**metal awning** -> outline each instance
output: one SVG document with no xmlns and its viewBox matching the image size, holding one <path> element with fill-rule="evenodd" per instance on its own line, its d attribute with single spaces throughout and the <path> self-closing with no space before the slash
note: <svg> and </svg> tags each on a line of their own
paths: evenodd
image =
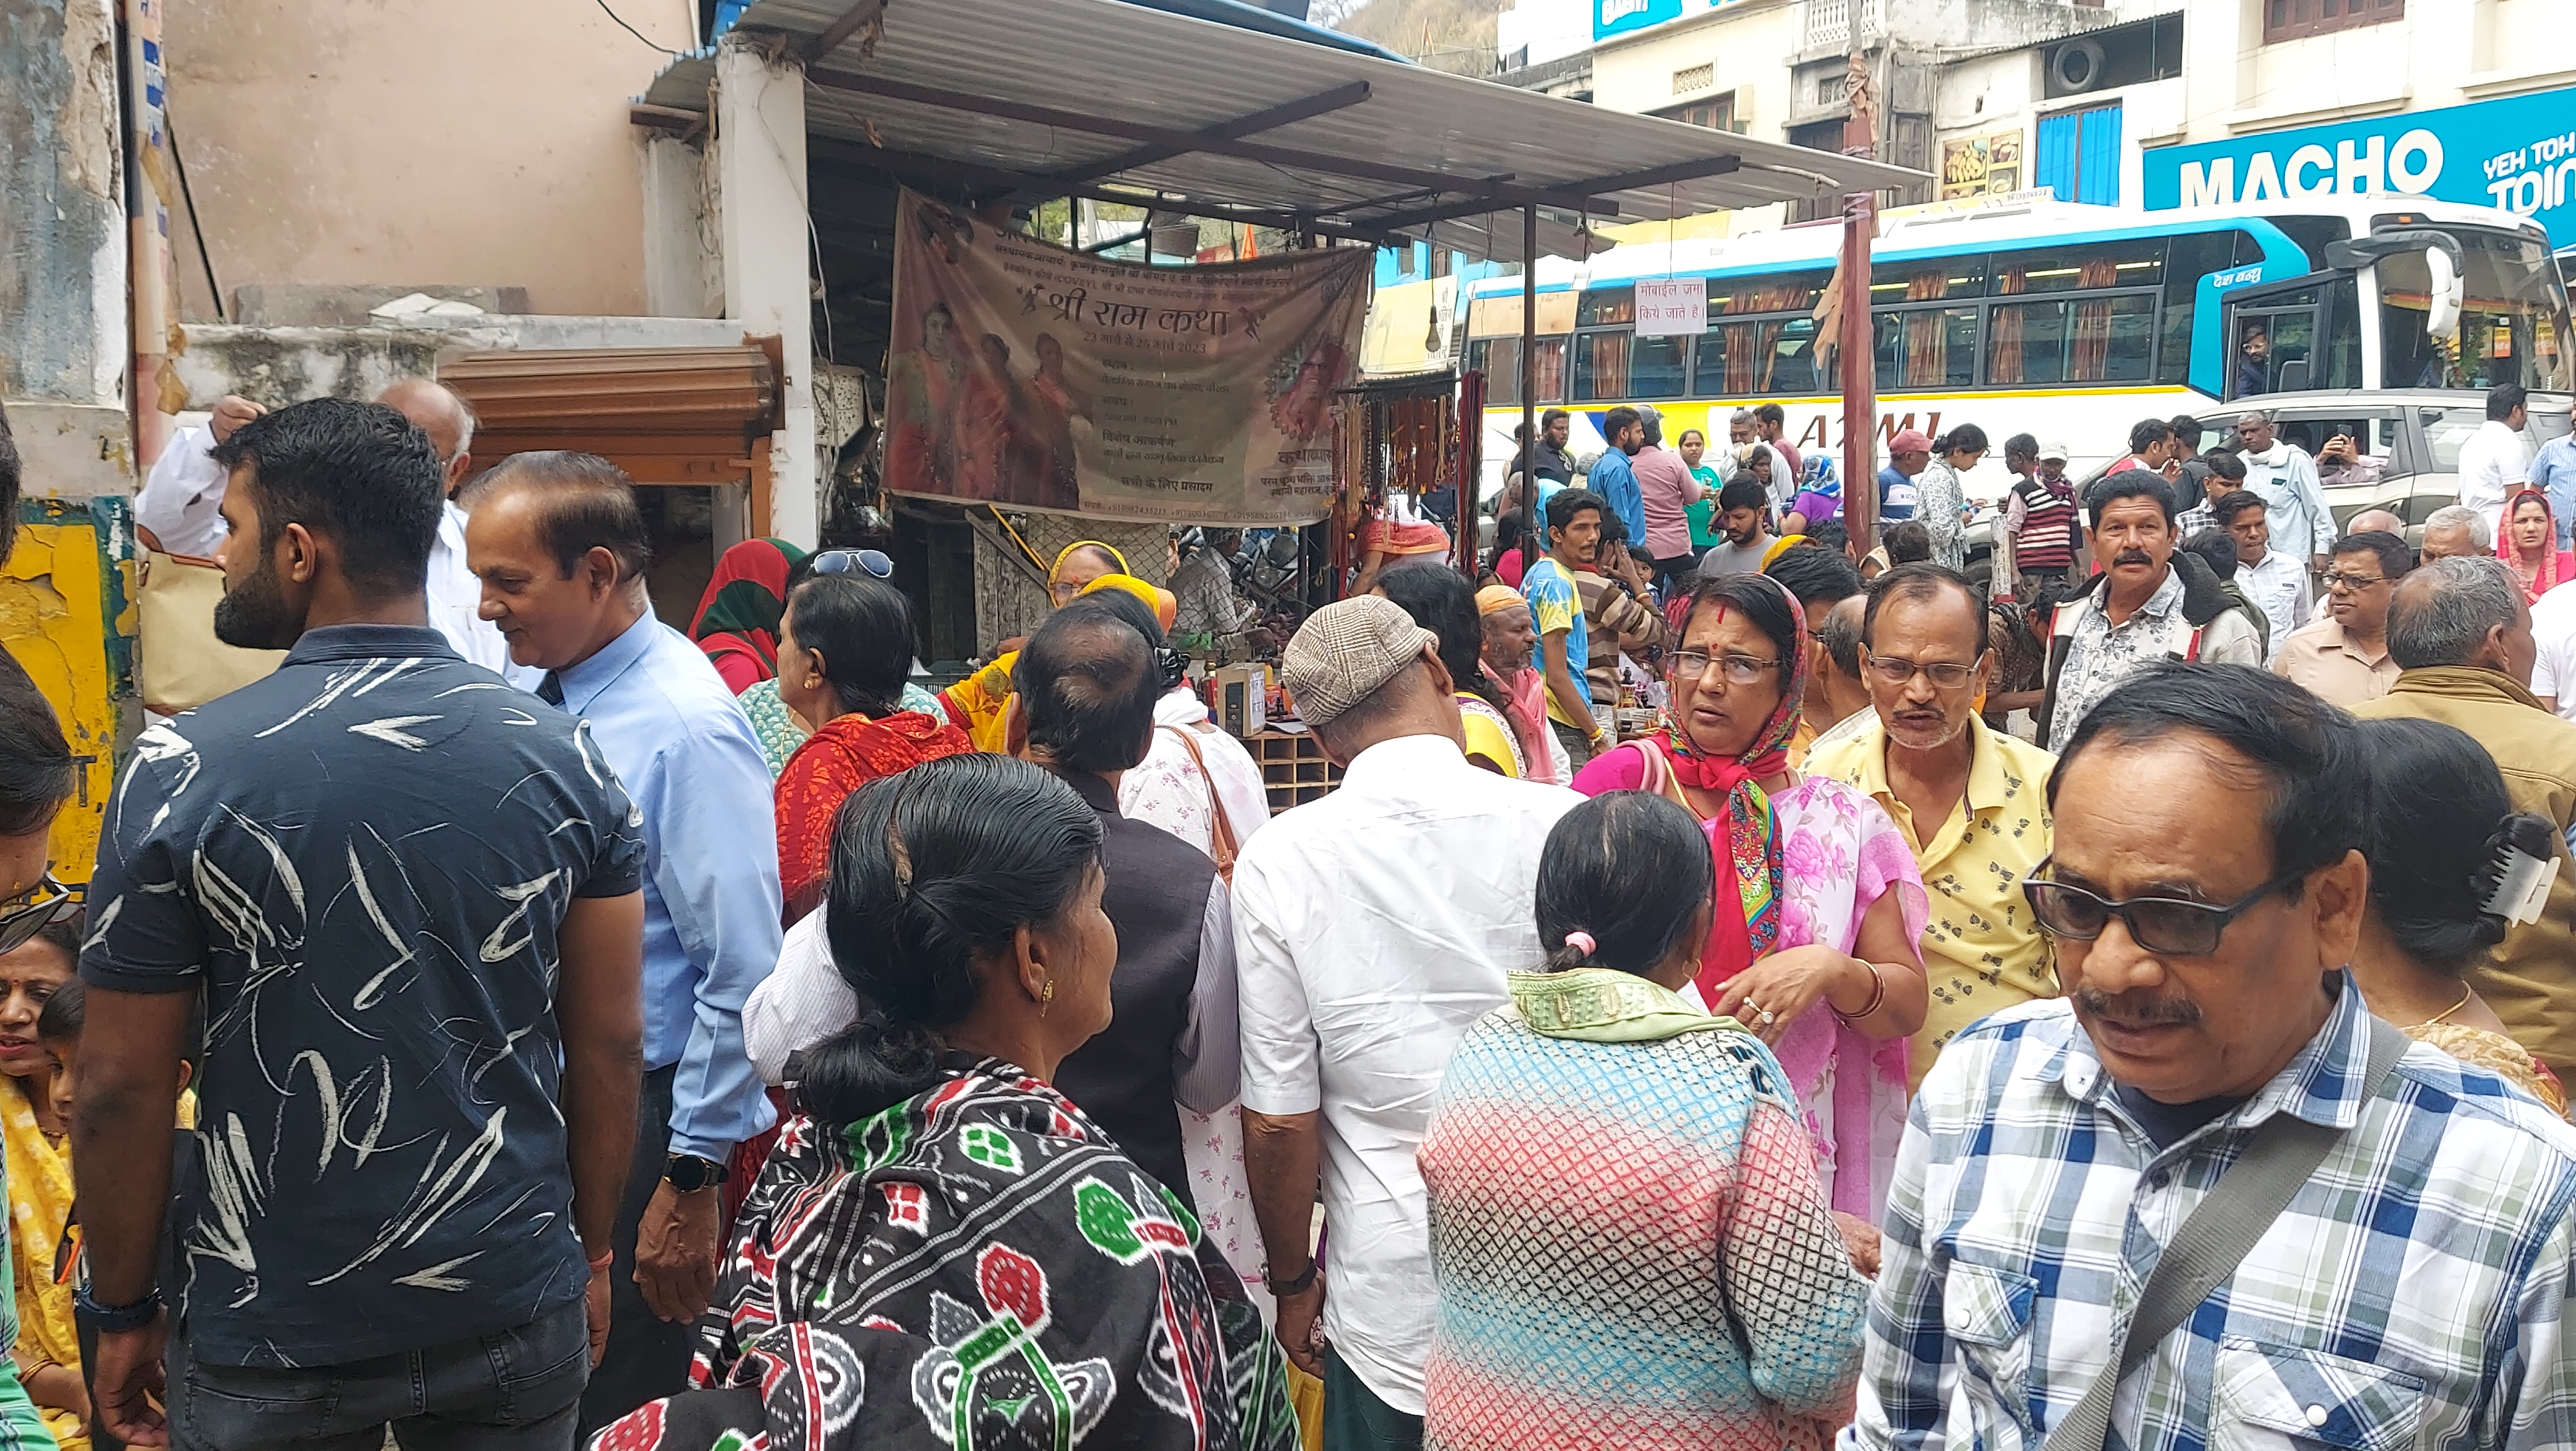
<svg viewBox="0 0 2576 1451">
<path fill-rule="evenodd" d="M 1080 196 L 1382 243 L 1419 238 L 1485 258 L 1520 259 L 1524 208 L 1539 208 L 1538 250 L 1571 257 L 1606 244 L 1579 236 L 1582 221 L 1643 220 L 1909 186 L 1929 179 L 1913 170 L 1590 105 L 1117 0 L 756 0 L 738 22 L 741 33 L 774 32 L 806 62 L 809 156 L 969 188 L 979 196 Z M 709 51 L 670 64 L 643 100 L 655 109 L 705 114 L 716 67 Z"/>
</svg>

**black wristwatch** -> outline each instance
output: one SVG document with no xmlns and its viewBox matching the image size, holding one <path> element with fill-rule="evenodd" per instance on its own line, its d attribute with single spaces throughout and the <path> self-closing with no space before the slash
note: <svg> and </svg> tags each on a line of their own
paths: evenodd
<svg viewBox="0 0 2576 1451">
<path fill-rule="evenodd" d="M 75 1288 L 75 1309 L 103 1332 L 122 1332 L 142 1328 L 152 1323 L 160 1313 L 163 1305 L 162 1295 L 156 1286 L 142 1298 L 125 1306 L 104 1306 L 92 1299 L 88 1284 L 84 1283 Z"/>
<path fill-rule="evenodd" d="M 721 1162 L 694 1155 L 675 1153 L 668 1156 L 663 1179 L 676 1190 L 683 1193 L 697 1192 L 723 1183 L 727 1176 L 727 1166 Z"/>
<path fill-rule="evenodd" d="M 1270 1277 L 1265 1269 L 1264 1283 L 1274 1297 L 1283 1298 L 1301 1294 L 1313 1285 L 1318 1275 L 1320 1264 L 1319 1259 L 1310 1258 L 1309 1264 L 1301 1274 L 1288 1280 L 1280 1280 Z"/>
</svg>

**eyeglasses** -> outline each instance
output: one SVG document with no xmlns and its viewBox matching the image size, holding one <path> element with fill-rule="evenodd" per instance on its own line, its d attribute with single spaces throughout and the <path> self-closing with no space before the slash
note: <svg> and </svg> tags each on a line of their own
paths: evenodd
<svg viewBox="0 0 2576 1451">
<path fill-rule="evenodd" d="M 2023 879 L 2023 892 L 2040 926 L 2054 936 L 2079 941 L 2096 941 L 2114 915 L 2124 923 L 2132 939 L 2146 952 L 2200 958 L 2216 951 L 2226 927 L 2267 897 L 2303 879 L 2304 871 L 2270 881 L 2233 904 L 2223 907 L 2178 898 L 2144 897 L 2122 900 L 2109 899 L 2087 889 L 2038 877 L 2035 872 L 2048 869 L 2052 858 L 2043 858 L 2031 877 Z"/>
<path fill-rule="evenodd" d="M 0 908 L 0 954 L 15 950 L 37 935 L 42 929 L 82 901 L 83 895 L 80 889 L 67 886 L 47 871 L 36 886 L 21 894 L 22 900 L 17 905 Z"/>
<path fill-rule="evenodd" d="M 1674 673 L 1683 679 L 1704 680 L 1713 661 L 1720 666 L 1723 680 L 1732 685 L 1751 685 L 1762 679 L 1764 673 L 1780 666 L 1780 660 L 1761 660 L 1741 654 L 1712 655 L 1703 651 L 1680 651 L 1671 656 Z"/>
<path fill-rule="evenodd" d="M 2330 571 L 2322 577 L 2323 583 L 2328 590 L 2341 590 L 2358 593 L 2375 585 L 2387 582 L 2385 576 L 2363 576 Z"/>
<path fill-rule="evenodd" d="M 1936 687 L 1945 690 L 1954 690 L 1964 687 L 1970 680 L 1974 667 L 1953 662 L 1917 662 L 1900 658 L 1866 654 L 1867 663 L 1878 681 L 1892 688 L 1904 688 L 1918 672 L 1928 676 Z"/>
<path fill-rule="evenodd" d="M 893 572 L 892 560 L 880 550 L 836 548 L 819 552 L 809 560 L 812 573 L 836 575 L 862 573 L 881 580 L 889 580 Z"/>
</svg>

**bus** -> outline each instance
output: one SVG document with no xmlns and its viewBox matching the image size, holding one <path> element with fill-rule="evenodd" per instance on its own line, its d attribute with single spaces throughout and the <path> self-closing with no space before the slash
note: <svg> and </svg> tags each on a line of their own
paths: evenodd
<svg viewBox="0 0 2576 1451">
<path fill-rule="evenodd" d="M 2002 439 L 2020 431 L 2069 448 L 2078 478 L 2118 456 L 2134 421 L 2188 414 L 2219 424 L 2249 405 L 2279 406 L 2302 394 L 2406 390 L 2476 408 L 2489 387 L 2512 381 L 2532 390 L 2537 437 L 2565 433 L 2576 364 L 2567 293 L 2543 229 L 2507 211 L 2407 197 L 2362 195 L 2152 212 L 2033 199 L 1967 209 L 1901 209 L 1883 218 L 1870 278 L 1880 450 L 1897 429 L 1977 422 L 1996 450 L 1966 481 L 1972 500 L 1989 506 L 2011 482 L 2000 466 Z M 1697 426 L 1720 448 L 1735 408 L 1778 403 L 1789 416 L 1784 436 L 1804 453 L 1838 458 L 1843 442 L 1837 366 L 1818 346 L 1819 304 L 1835 282 L 1840 226 L 1824 223 L 1728 239 L 1623 245 L 1582 262 L 1544 257 L 1538 271 L 1536 398 L 1573 411 L 1576 457 L 1600 451 L 1599 416 L 1617 404 L 1653 403 L 1662 413 L 1667 444 Z M 1518 446 L 1522 280 L 1490 277 L 1461 288 L 1469 326 L 1465 365 L 1486 377 L 1485 491 L 1497 492 Z M 1691 337 L 1634 336 L 1634 283 L 1641 278 L 1705 277 L 1708 329 Z"/>
</svg>

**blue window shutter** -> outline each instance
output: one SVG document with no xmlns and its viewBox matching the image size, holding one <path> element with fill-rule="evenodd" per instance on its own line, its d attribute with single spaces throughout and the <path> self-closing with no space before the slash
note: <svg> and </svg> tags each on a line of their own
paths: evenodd
<svg viewBox="0 0 2576 1451">
<path fill-rule="evenodd" d="M 2080 113 L 2076 118 L 2080 127 L 2077 201 L 2106 205 L 2117 205 L 2120 199 L 2122 108 L 2116 103 Z"/>
<path fill-rule="evenodd" d="M 2041 117 L 2037 132 L 2035 184 L 2053 189 L 2057 199 L 2063 201 L 2077 201 L 2079 142 L 2079 112 Z"/>
</svg>

